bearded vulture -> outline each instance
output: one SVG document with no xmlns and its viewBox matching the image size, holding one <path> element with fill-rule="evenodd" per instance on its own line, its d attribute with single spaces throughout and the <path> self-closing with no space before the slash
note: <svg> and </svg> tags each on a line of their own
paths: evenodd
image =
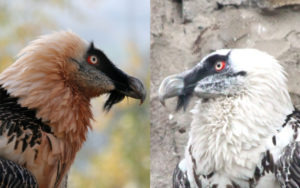
<svg viewBox="0 0 300 188">
<path fill-rule="evenodd" d="M 16 61 L 0 74 L 0 157 L 23 167 L 33 174 L 40 188 L 48 188 L 59 187 L 63 178 L 66 174 L 74 160 L 77 153 L 85 141 L 92 117 L 90 99 L 105 94 L 110 95 L 104 105 L 104 109 L 108 111 L 114 104 L 123 100 L 125 96 L 139 99 L 143 102 L 145 95 L 145 90 L 141 81 L 125 73 L 116 67 L 101 50 L 97 49 L 93 43 L 89 43 L 70 31 L 63 31 L 43 36 L 32 42 L 20 52 Z M 0 181 L 6 174 L 0 173 Z M 2 181 L 1 187 L 6 187 L 6 183 Z M 0 166 L 1 170 L 8 168 Z"/>
<path fill-rule="evenodd" d="M 205 188 L 209 187 L 216 188 L 245 188 L 262 187 L 266 188 L 281 187 L 300 187 L 300 137 L 298 133 L 300 122 L 300 113 L 293 105 L 287 87 L 286 73 L 276 59 L 266 53 L 253 49 L 222 49 L 210 54 L 205 57 L 193 68 L 182 73 L 170 76 L 164 79 L 159 87 L 159 97 L 162 104 L 167 98 L 178 97 L 176 110 L 186 109 L 192 97 L 198 98 L 192 112 L 193 118 L 188 143 L 185 150 L 184 158 L 177 166 L 173 175 L 173 188 Z"/>
</svg>

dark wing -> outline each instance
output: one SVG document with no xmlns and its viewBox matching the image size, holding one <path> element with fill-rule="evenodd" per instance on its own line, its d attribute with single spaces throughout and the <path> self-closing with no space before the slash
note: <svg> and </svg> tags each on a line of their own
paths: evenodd
<svg viewBox="0 0 300 188">
<path fill-rule="evenodd" d="M 42 131 L 49 133 L 51 133 L 51 129 L 48 125 L 44 124 L 41 120 L 36 118 L 36 112 L 32 110 L 22 107 L 18 104 L 18 98 L 11 97 L 5 89 L 0 85 L 0 144 L 1 148 L 0 169 L 0 187 L 10 188 L 19 187 L 23 188 L 27 188 L 38 187 L 35 178 L 28 170 L 21 166 L 23 164 L 17 164 L 9 160 L 8 161 L 10 155 L 15 155 L 19 154 L 16 152 L 12 154 L 6 152 L 6 151 L 17 150 L 23 152 L 27 149 L 32 149 L 33 152 L 36 152 L 35 156 L 37 156 L 38 151 L 33 149 L 36 144 L 40 144 L 41 142 Z M 19 156 L 13 156 L 16 158 Z"/>
<path fill-rule="evenodd" d="M 38 188 L 38 186 L 37 182 L 35 178 L 26 168 L 22 167 L 11 161 L 0 158 L 0 187 L 13 188 L 21 188 L 19 187 L 26 188 Z"/>
<path fill-rule="evenodd" d="M 178 163 L 174 171 L 173 176 L 173 188 L 190 188 L 190 184 L 188 180 L 186 172 L 182 172 L 180 168 L 179 169 L 179 165 Z"/>
<path fill-rule="evenodd" d="M 281 187 L 298 188 L 300 187 L 300 142 L 294 142 L 285 147 L 283 155 L 280 158 L 276 164 L 275 169 L 276 178 L 281 186 Z"/>
<path fill-rule="evenodd" d="M 22 150 L 24 151 L 28 146 L 32 147 L 36 144 L 40 144 L 40 137 L 42 136 L 42 132 L 52 133 L 51 128 L 47 125 L 43 123 L 41 119 L 36 119 L 36 111 L 29 109 L 25 107 L 21 107 L 18 103 L 18 98 L 10 96 L 6 90 L 0 85 L 0 136 L 4 136 L 8 138 L 8 144 L 13 141 L 18 140 L 15 150 L 18 146 L 18 143 L 22 144 Z M 30 139 L 28 136 L 21 140 L 20 138 L 23 138 L 25 130 L 32 133 L 33 136 Z"/>
</svg>

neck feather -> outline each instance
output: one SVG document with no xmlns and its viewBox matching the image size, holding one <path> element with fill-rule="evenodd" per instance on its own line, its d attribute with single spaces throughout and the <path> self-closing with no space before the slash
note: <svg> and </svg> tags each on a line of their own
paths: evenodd
<svg viewBox="0 0 300 188">
<path fill-rule="evenodd" d="M 92 114 L 90 108 L 90 99 L 83 94 L 70 79 L 70 75 L 67 73 L 74 72 L 76 68 L 74 64 L 66 63 L 62 64 L 48 63 L 42 63 L 38 66 L 35 64 L 16 62 L 2 73 L 0 75 L 0 83 L 8 92 L 11 96 L 19 98 L 18 102 L 21 106 L 37 110 L 37 118 L 41 118 L 46 123 L 50 125 L 55 135 L 59 138 L 65 139 L 67 142 L 72 143 L 76 150 L 79 149 L 86 138 L 87 131 L 90 126 L 90 119 L 92 119 Z M 26 56 L 20 61 L 28 62 L 29 60 L 24 59 Z"/>
<path fill-rule="evenodd" d="M 285 85 L 280 89 L 271 87 L 255 88 L 250 88 L 245 92 L 237 96 L 226 97 L 222 97 L 211 99 L 207 102 L 198 101 L 195 107 L 192 111 L 193 117 L 190 134 L 189 143 L 192 147 L 195 158 L 199 159 L 199 168 L 200 172 L 205 174 L 218 169 L 228 170 L 232 173 L 234 166 L 242 166 L 249 169 L 249 174 L 253 173 L 252 168 L 257 161 L 261 152 L 265 149 L 266 140 L 278 131 L 283 124 L 287 115 L 291 113 L 294 109 Z M 244 152 L 252 150 L 255 156 L 246 156 L 250 153 Z M 246 160 L 253 160 L 252 162 L 246 162 Z"/>
</svg>

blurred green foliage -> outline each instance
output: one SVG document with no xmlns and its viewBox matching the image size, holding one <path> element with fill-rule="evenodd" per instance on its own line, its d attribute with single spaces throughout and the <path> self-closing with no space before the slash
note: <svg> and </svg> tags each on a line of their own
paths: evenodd
<svg viewBox="0 0 300 188">
<path fill-rule="evenodd" d="M 73 169 L 72 174 L 73 175 L 70 179 L 72 187 L 110 187 L 114 188 L 123 187 L 134 187 L 138 188 L 149 187 L 150 183 L 149 176 L 150 178 L 149 165 L 150 160 L 149 157 L 149 132 L 150 130 L 148 112 L 148 105 L 138 108 L 136 106 L 130 105 L 130 106 L 119 109 L 115 111 L 114 117 L 118 117 L 114 122 L 116 128 L 112 132 L 109 145 L 102 154 L 91 157 L 90 166 L 84 172 Z"/>
<path fill-rule="evenodd" d="M 86 165 L 84 170 L 80 169 L 77 164 L 73 166 L 69 175 L 69 187 L 80 188 L 82 187 L 87 188 L 91 187 L 117 188 L 121 187 L 128 188 L 145 188 L 150 186 L 150 133 L 149 102 L 148 98 L 141 107 L 136 100 L 126 99 L 121 103 L 115 106 L 111 112 L 104 114 L 99 106 L 103 104 L 103 97 L 96 100 L 93 109 L 95 116 L 95 122 L 93 123 L 94 131 L 99 131 L 107 135 L 108 141 L 106 145 L 98 152 L 90 154 L 88 153 L 80 154 L 84 156 L 75 162 L 80 164 L 84 159 Z M 38 8 L 28 8 L 36 3 L 59 9 L 72 9 L 69 1 L 63 0 L 40 1 L 34 0 L 30 0 L 20 4 L 16 7 L 9 3 L 0 0 L 0 72 L 10 65 L 14 60 L 19 50 L 24 47 L 29 41 L 34 39 L 41 34 L 52 30 L 59 29 L 52 17 Z M 128 65 L 125 71 L 133 75 L 137 75 L 145 83 L 146 88 L 149 88 L 150 82 L 150 75 L 149 71 L 140 71 L 148 69 L 147 60 L 139 51 L 133 41 L 127 44 L 127 51 L 129 54 Z M 83 147 L 92 147 L 91 150 L 99 150 L 93 146 L 86 145 Z"/>
</svg>

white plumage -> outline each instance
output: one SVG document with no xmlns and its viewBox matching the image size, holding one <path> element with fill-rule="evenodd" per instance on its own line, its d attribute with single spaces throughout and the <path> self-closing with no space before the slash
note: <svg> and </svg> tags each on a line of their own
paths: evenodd
<svg viewBox="0 0 300 188">
<path fill-rule="evenodd" d="M 282 157 L 287 146 L 294 141 L 295 129 L 288 120 L 287 125 L 283 127 L 288 115 L 297 113 L 292 104 L 288 91 L 286 81 L 286 75 L 280 64 L 271 56 L 263 52 L 253 49 L 217 50 L 207 56 L 191 70 L 178 75 L 166 78 L 161 85 L 160 92 L 160 97 L 162 101 L 170 96 L 179 96 L 178 108 L 186 106 L 192 94 L 200 97 L 192 111 L 193 120 L 185 153 L 185 157 L 179 166 L 182 174 L 186 173 L 190 187 L 211 187 L 215 186 L 222 187 L 230 186 L 235 187 L 280 187 L 275 175 L 278 159 Z M 177 91 L 178 95 L 170 95 L 168 85 L 175 80 L 182 80 L 184 87 Z M 220 61 L 225 62 L 226 66 L 223 71 L 215 71 L 213 66 Z M 192 88 L 192 91 L 184 88 Z"/>
</svg>

